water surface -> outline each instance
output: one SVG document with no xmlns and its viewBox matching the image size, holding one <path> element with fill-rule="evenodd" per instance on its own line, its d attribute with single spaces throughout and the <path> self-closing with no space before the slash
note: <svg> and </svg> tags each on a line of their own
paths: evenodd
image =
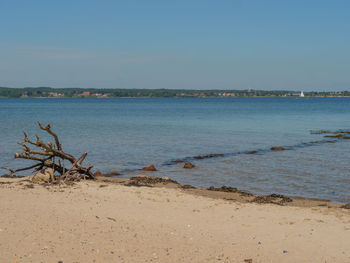
<svg viewBox="0 0 350 263">
<path fill-rule="evenodd" d="M 191 184 L 197 186 L 220 186 L 224 184 L 259 193 L 275 193 L 323 198 L 341 202 L 350 202 L 350 161 L 350 141 L 345 140 L 335 143 L 317 144 L 281 152 L 267 151 L 273 145 L 291 146 L 322 139 L 322 135 L 311 135 L 308 130 L 329 129 L 350 129 L 350 98 L 319 98 L 303 99 L 281 98 L 229 98 L 207 99 L 183 98 L 117 99 L 0 99 L 0 165 L 14 167 L 22 166 L 21 162 L 13 159 L 13 153 L 20 150 L 16 142 L 22 139 L 22 130 L 27 131 L 29 135 L 42 134 L 34 124 L 38 120 L 45 124 L 49 121 L 60 137 L 65 151 L 78 155 L 85 151 L 89 152 L 87 161 L 103 172 L 121 171 L 125 177 L 139 174 L 137 170 L 153 162 L 159 170 L 155 174 L 161 176 L 166 175 L 184 184 Z M 225 157 L 200 160 L 194 160 L 196 168 L 191 170 L 183 169 L 181 164 L 175 165 L 166 165 L 169 161 L 211 153 L 226 153 Z M 260 150 L 259 154 L 237 154 L 253 150 Z"/>
</svg>

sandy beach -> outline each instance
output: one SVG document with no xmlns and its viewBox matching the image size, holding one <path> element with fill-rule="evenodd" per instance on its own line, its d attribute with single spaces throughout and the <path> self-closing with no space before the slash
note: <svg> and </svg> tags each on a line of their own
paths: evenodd
<svg viewBox="0 0 350 263">
<path fill-rule="evenodd" d="M 350 262 L 350 210 L 316 202 L 307 207 L 287 205 L 261 204 L 228 200 L 196 194 L 178 187 L 161 185 L 149 187 L 126 186 L 106 180 L 80 182 L 73 185 L 35 185 L 25 178 L 12 179 L 0 178 L 0 262 L 130 262 L 324 262 Z"/>
</svg>

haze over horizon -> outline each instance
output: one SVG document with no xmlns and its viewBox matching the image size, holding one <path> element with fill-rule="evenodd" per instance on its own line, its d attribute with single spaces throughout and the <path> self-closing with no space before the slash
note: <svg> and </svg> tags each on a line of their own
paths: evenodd
<svg viewBox="0 0 350 263">
<path fill-rule="evenodd" d="M 70 1 L 5 1 L 0 2 L 1 13 L 0 22 L 0 86 L 17 87 L 26 87 L 49 86 L 54 88 L 73 87 L 89 88 L 202 89 L 242 89 L 328 91 L 350 90 L 350 76 L 349 72 L 350 54 L 350 18 L 348 14 L 350 10 L 350 2 L 344 0 L 330 1 L 321 0 L 299 1 L 230 1 L 226 0 L 218 1 L 197 0 L 179 1 Z"/>
</svg>

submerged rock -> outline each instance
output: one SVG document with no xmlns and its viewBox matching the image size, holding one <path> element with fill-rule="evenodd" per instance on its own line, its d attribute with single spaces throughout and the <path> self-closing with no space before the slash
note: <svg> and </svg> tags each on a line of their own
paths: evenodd
<svg viewBox="0 0 350 263">
<path fill-rule="evenodd" d="M 256 151 L 251 151 L 247 152 L 247 154 L 256 154 L 258 152 Z"/>
<path fill-rule="evenodd" d="M 39 183 L 43 182 L 48 183 L 55 181 L 54 173 L 54 169 L 50 168 L 46 168 L 46 169 L 40 171 L 35 174 L 32 178 L 32 182 L 35 183 Z"/>
<path fill-rule="evenodd" d="M 336 134 L 334 135 L 326 135 L 323 137 L 328 138 L 342 138 L 345 136 L 342 134 Z"/>
<path fill-rule="evenodd" d="M 195 167 L 195 165 L 193 163 L 189 162 L 185 162 L 184 167 L 186 169 L 191 169 Z"/>
<path fill-rule="evenodd" d="M 156 169 L 154 165 L 152 164 L 148 166 L 142 168 L 142 170 L 147 171 L 156 171 Z"/>
<path fill-rule="evenodd" d="M 332 131 L 328 130 L 318 130 L 314 131 L 312 130 L 311 129 L 310 134 L 321 134 L 334 133 Z"/>
<path fill-rule="evenodd" d="M 274 146 L 270 148 L 270 150 L 275 151 L 281 151 L 285 150 L 285 148 L 281 146 Z"/>
<path fill-rule="evenodd" d="M 346 139 L 350 139 L 350 136 L 346 136 L 345 134 L 338 134 L 334 135 L 326 135 L 323 137 L 327 138 L 331 138 Z"/>
<path fill-rule="evenodd" d="M 334 131 L 326 130 L 321 130 L 319 131 L 310 131 L 311 134 L 325 134 L 324 137 L 327 138 L 347 139 L 350 139 L 350 135 L 349 137 L 350 131 L 348 130 L 338 130 Z"/>
<path fill-rule="evenodd" d="M 120 173 L 115 171 L 114 171 L 104 174 L 99 171 L 97 171 L 94 173 L 94 177 L 98 177 L 102 176 L 107 177 L 111 177 L 120 175 Z"/>
<path fill-rule="evenodd" d="M 224 154 L 209 154 L 205 155 L 201 155 L 195 156 L 192 158 L 199 159 L 204 159 L 213 158 L 220 157 L 224 157 Z"/>
<path fill-rule="evenodd" d="M 113 171 L 109 172 L 105 174 L 103 174 L 103 176 L 110 177 L 116 176 L 120 175 L 120 173 L 116 171 Z"/>
<path fill-rule="evenodd" d="M 93 177 L 97 177 L 102 176 L 104 175 L 99 171 L 96 171 L 93 175 L 95 176 Z"/>
</svg>

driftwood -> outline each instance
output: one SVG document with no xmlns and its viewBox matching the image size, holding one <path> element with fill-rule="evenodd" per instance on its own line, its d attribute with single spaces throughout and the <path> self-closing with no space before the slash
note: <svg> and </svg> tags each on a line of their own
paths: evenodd
<svg viewBox="0 0 350 263">
<path fill-rule="evenodd" d="M 0 167 L 7 170 L 11 173 L 4 175 L 10 177 L 15 176 L 15 173 L 22 171 L 33 169 L 33 173 L 47 168 L 51 168 L 60 175 L 56 179 L 67 181 L 74 181 L 82 179 L 95 179 L 91 170 L 94 166 L 84 167 L 82 164 L 87 155 L 87 152 L 83 153 L 77 160 L 73 155 L 67 153 L 62 150 L 62 146 L 57 135 L 51 130 L 50 123 L 43 127 L 40 122 L 37 122 L 40 129 L 45 131 L 53 137 L 55 143 L 50 142 L 44 143 L 37 134 L 36 137 L 36 141 L 30 140 L 27 134 L 24 131 L 24 140 L 17 143 L 22 146 L 22 153 L 15 153 L 14 156 L 17 159 L 26 159 L 34 161 L 36 163 L 31 166 L 14 170 L 6 167 Z M 65 168 L 65 161 L 70 163 L 70 168 Z"/>
</svg>

